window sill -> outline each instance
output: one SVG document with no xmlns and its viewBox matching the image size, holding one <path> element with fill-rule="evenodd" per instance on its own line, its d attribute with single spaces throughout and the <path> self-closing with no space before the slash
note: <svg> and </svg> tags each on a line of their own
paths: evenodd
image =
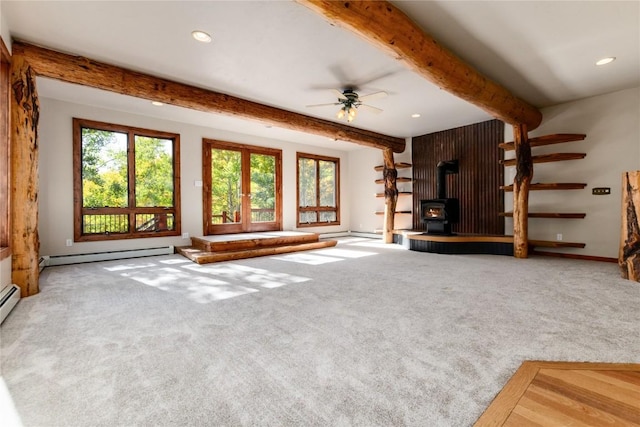
<svg viewBox="0 0 640 427">
<path fill-rule="evenodd" d="M 337 226 L 341 224 L 338 220 L 337 222 L 333 222 L 327 223 L 328 222 L 308 223 L 299 223 L 297 224 L 297 228 L 319 227 L 333 226 Z"/>
<path fill-rule="evenodd" d="M 0 250 L 0 260 L 3 260 L 11 256 L 11 251 L 9 247 L 1 247 Z"/>
<path fill-rule="evenodd" d="M 168 231 L 144 233 L 128 234 L 123 233 L 101 234 L 91 234 L 83 235 L 74 239 L 74 242 L 92 242 L 99 241 L 122 240 L 139 239 L 146 238 L 167 237 L 180 236 L 181 234 L 179 230 L 177 231 Z"/>
</svg>

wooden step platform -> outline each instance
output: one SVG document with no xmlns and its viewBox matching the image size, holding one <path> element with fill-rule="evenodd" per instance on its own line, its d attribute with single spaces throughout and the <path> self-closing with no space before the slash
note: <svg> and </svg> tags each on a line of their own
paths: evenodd
<svg viewBox="0 0 640 427">
<path fill-rule="evenodd" d="M 199 264 L 203 264 L 263 256 L 267 256 L 322 248 L 334 246 L 338 243 L 334 240 L 319 241 L 319 234 L 285 231 L 278 232 L 254 233 L 233 234 L 198 237 L 192 238 L 192 247 L 177 247 L 176 251 L 187 258 Z"/>
</svg>

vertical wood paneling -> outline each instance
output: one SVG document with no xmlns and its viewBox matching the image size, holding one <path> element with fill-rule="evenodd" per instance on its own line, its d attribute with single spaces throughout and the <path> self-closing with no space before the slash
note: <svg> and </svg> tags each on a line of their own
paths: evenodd
<svg viewBox="0 0 640 427">
<path fill-rule="evenodd" d="M 459 160 L 459 174 L 447 175 L 447 197 L 458 198 L 460 202 L 460 222 L 453 225 L 452 230 L 457 233 L 504 234 L 504 218 L 498 215 L 504 208 L 503 192 L 498 188 L 503 184 L 504 176 L 503 168 L 498 161 L 503 158 L 503 152 L 498 146 L 504 139 L 504 123 L 498 119 L 416 137 L 412 140 L 413 186 L 413 228 L 419 230 L 425 229 L 420 216 L 420 200 L 437 198 L 436 181 L 437 165 L 438 161 Z"/>
</svg>

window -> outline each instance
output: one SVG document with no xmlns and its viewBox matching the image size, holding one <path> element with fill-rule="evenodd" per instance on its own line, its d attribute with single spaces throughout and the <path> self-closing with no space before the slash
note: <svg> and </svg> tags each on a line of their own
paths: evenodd
<svg viewBox="0 0 640 427">
<path fill-rule="evenodd" d="M 76 241 L 110 240 L 118 239 L 180 235 L 179 135 L 169 133 L 79 119 L 74 119 L 74 236 Z"/>
<path fill-rule="evenodd" d="M 335 158 L 301 153 L 297 153 L 297 165 L 298 187 L 297 196 L 298 200 L 297 207 L 297 223 L 298 227 L 340 224 L 339 205 L 339 159 Z"/>
<path fill-rule="evenodd" d="M 10 188 L 10 102 L 10 55 L 2 39 L 0 39 L 0 259 L 4 259 L 11 254 L 10 247 Z"/>
</svg>

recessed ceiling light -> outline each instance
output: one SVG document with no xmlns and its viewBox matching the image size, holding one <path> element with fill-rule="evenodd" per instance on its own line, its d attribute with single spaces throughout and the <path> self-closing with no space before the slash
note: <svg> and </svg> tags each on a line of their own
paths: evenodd
<svg viewBox="0 0 640 427">
<path fill-rule="evenodd" d="M 161 102 L 157 101 L 152 101 L 152 103 L 151 101 L 152 105 L 157 106 L 161 106 L 165 105 Z"/>
<path fill-rule="evenodd" d="M 418 118 L 422 116 L 419 114 L 419 113 L 415 113 L 410 116 L 413 118 Z"/>
<path fill-rule="evenodd" d="M 605 57 L 607 58 L 603 58 L 596 62 L 596 65 L 600 66 L 601 65 L 605 65 L 610 63 L 616 60 L 616 58 L 614 57 Z"/>
<path fill-rule="evenodd" d="M 196 40 L 204 43 L 208 43 L 212 41 L 212 40 L 211 36 L 207 33 L 203 31 L 198 30 L 194 30 L 193 32 L 192 30 L 192 37 Z"/>
</svg>

